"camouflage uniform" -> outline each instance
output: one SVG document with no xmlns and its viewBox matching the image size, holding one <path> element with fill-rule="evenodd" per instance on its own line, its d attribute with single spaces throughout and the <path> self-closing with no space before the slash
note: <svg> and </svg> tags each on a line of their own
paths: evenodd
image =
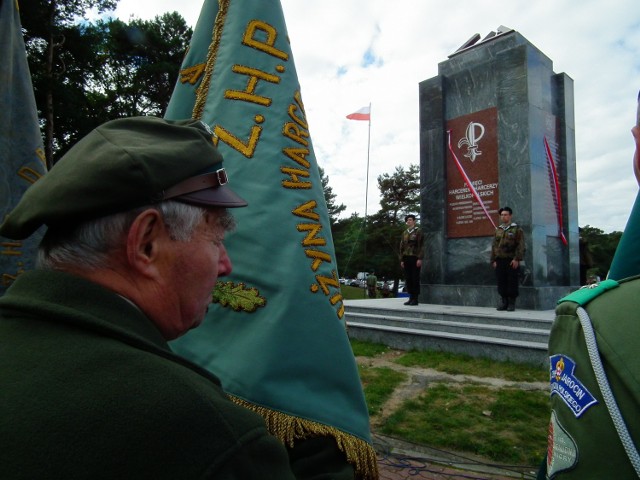
<svg viewBox="0 0 640 480">
<path fill-rule="evenodd" d="M 420 291 L 420 267 L 417 266 L 417 259 L 422 260 L 424 255 L 423 234 L 418 225 L 404 231 L 401 238 L 400 245 L 400 252 L 405 271 L 406 287 L 410 297 L 410 302 L 417 304 Z"/>
<path fill-rule="evenodd" d="M 509 265 L 514 258 L 520 263 L 523 259 L 525 251 L 525 246 L 523 230 L 514 222 L 509 225 L 500 225 L 496 228 L 491 253 L 491 263 L 496 262 L 496 267 L 495 269 L 497 282 L 498 292 L 506 309 L 506 300 L 515 304 L 515 298 L 519 295 L 518 281 L 519 268 L 514 269 Z"/>
</svg>

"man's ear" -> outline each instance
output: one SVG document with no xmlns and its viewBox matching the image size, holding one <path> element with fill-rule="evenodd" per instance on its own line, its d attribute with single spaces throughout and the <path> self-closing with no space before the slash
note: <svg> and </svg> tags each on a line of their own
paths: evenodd
<svg viewBox="0 0 640 480">
<path fill-rule="evenodd" d="M 130 267 L 144 275 L 149 276 L 155 276 L 157 273 L 157 266 L 156 261 L 160 252 L 161 247 L 168 238 L 168 234 L 161 215 L 156 209 L 147 209 L 138 215 L 132 223 L 127 234 L 127 259 Z"/>
</svg>

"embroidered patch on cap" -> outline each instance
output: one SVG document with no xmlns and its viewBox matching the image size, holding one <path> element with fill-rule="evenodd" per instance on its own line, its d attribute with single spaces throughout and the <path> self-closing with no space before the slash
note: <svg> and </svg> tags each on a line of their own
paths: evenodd
<svg viewBox="0 0 640 480">
<path fill-rule="evenodd" d="M 551 396 L 558 395 L 571 410 L 576 418 L 580 417 L 585 411 L 593 405 L 598 403 L 594 397 L 582 383 L 578 380 L 574 374 L 576 363 L 569 357 L 561 354 L 557 354 L 550 357 L 550 378 Z"/>
<path fill-rule="evenodd" d="M 547 478 L 553 478 L 554 475 L 562 471 L 572 468 L 576 465 L 578 457 L 578 451 L 576 443 L 566 430 L 562 426 L 558 420 L 555 411 L 552 411 L 549 425 L 548 438 L 547 463 Z"/>
</svg>

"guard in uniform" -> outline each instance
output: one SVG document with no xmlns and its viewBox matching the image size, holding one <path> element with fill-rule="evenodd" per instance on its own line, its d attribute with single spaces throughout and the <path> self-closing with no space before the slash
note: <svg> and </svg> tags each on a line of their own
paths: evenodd
<svg viewBox="0 0 640 480">
<path fill-rule="evenodd" d="M 519 265 L 523 259 L 525 251 L 525 246 L 523 230 L 515 223 L 511 222 L 512 212 L 511 207 L 504 207 L 499 210 L 501 224 L 496 228 L 491 251 L 491 263 L 496 272 L 497 286 L 500 299 L 497 310 L 502 310 L 514 311 L 516 299 L 519 293 L 518 283 Z"/>
<path fill-rule="evenodd" d="M 422 231 L 416 224 L 416 219 L 415 215 L 411 214 L 405 217 L 405 221 L 407 228 L 402 234 L 399 248 L 401 259 L 401 266 L 405 271 L 406 287 L 410 297 L 408 301 L 403 304 L 413 306 L 418 305 L 418 299 L 420 292 L 420 271 L 424 254 L 424 241 Z"/>
</svg>

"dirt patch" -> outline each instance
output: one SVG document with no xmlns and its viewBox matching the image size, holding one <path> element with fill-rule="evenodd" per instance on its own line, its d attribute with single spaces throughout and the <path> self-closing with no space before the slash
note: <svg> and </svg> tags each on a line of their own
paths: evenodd
<svg viewBox="0 0 640 480">
<path fill-rule="evenodd" d="M 470 375 L 457 375 L 444 373 L 434 369 L 404 366 L 394 362 L 399 357 L 406 353 L 398 350 L 390 350 L 375 357 L 356 357 L 357 363 L 362 366 L 373 368 L 388 368 L 407 374 L 407 379 L 398 386 L 388 400 L 382 407 L 381 411 L 372 421 L 372 427 L 382 425 L 388 417 L 400 407 L 404 401 L 418 397 L 431 384 L 435 383 L 476 384 L 484 385 L 494 388 L 519 388 L 523 390 L 533 391 L 535 390 L 548 391 L 548 382 L 515 382 L 499 378 L 481 377 Z"/>
</svg>

